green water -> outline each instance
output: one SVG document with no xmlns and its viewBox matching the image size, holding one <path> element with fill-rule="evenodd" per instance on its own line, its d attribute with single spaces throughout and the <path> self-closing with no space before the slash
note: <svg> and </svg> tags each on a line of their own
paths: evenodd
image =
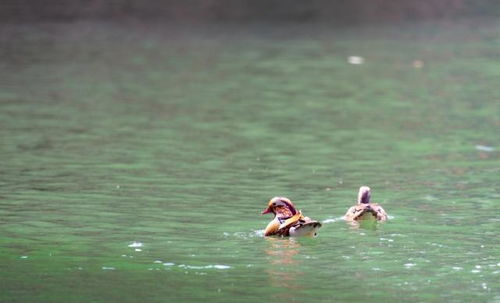
<svg viewBox="0 0 500 303">
<path fill-rule="evenodd" d="M 329 302 L 500 302 L 499 186 L 500 182 L 499 140 L 500 136 L 500 23 L 429 24 L 341 29 L 325 26 L 258 26 L 175 28 L 160 24 L 81 24 L 3 25 L 0 29 L 0 157 L 0 302 Z M 269 199 L 278 195 L 290 197 L 307 216 L 324 222 L 317 238 L 292 239 L 264 238 L 261 232 L 271 218 L 260 214 Z M 382 204 L 392 218 L 384 224 L 352 227 L 340 218 L 354 202 L 360 185 L 370 185 L 373 200 Z M 348 56 L 363 56 L 365 64 L 348 64 Z M 415 59 L 423 62 L 423 67 L 413 67 Z"/>
</svg>

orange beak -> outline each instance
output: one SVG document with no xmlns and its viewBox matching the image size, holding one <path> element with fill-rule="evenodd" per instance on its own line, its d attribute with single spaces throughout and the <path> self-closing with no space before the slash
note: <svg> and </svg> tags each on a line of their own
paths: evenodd
<svg viewBox="0 0 500 303">
<path fill-rule="evenodd" d="M 269 207 L 268 207 L 264 210 L 262 211 L 261 215 L 268 214 L 268 213 L 272 213 L 272 209 L 270 205 Z"/>
</svg>

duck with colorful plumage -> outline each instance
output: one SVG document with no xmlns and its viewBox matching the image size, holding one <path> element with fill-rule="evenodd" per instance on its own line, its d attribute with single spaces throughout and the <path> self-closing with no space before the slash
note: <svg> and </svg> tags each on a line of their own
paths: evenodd
<svg viewBox="0 0 500 303">
<path fill-rule="evenodd" d="M 297 210 L 291 201 L 291 200 L 285 197 L 273 197 L 268 203 L 268 207 L 261 213 L 263 214 L 274 213 L 274 218 L 267 226 L 264 233 L 266 237 L 275 235 L 284 237 L 289 236 L 316 236 L 318 230 L 321 226 L 320 222 L 312 220 L 308 217 L 302 215 L 301 211 Z"/>
</svg>

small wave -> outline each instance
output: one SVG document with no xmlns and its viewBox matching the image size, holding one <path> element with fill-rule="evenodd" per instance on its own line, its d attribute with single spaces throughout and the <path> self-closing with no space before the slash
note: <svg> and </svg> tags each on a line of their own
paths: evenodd
<svg viewBox="0 0 500 303">
<path fill-rule="evenodd" d="M 407 236 L 403 234 L 393 233 L 388 235 L 391 237 L 407 237 Z"/>
<path fill-rule="evenodd" d="M 432 195 L 427 195 L 423 197 L 424 200 L 431 201 L 435 201 L 439 199 L 439 198 L 436 197 Z"/>
<path fill-rule="evenodd" d="M 480 151 L 488 152 L 492 152 L 496 149 L 494 147 L 483 145 L 476 145 L 475 148 Z"/>
<path fill-rule="evenodd" d="M 133 243 L 132 241 L 132 243 L 127 246 L 133 248 L 143 247 L 143 243 L 134 241 Z"/>
<path fill-rule="evenodd" d="M 188 269 L 228 269 L 232 268 L 232 267 L 228 265 L 218 264 L 212 265 L 198 266 L 181 264 L 177 267 Z"/>
<path fill-rule="evenodd" d="M 327 224 L 336 222 L 344 220 L 344 216 L 341 217 L 331 218 L 330 218 L 322 221 L 323 224 Z"/>
<path fill-rule="evenodd" d="M 363 57 L 359 56 L 349 56 L 347 60 L 349 64 L 358 65 L 362 64 L 366 61 L 365 60 Z"/>
<path fill-rule="evenodd" d="M 254 230 L 256 231 L 246 232 L 233 232 L 235 233 L 224 232 L 223 235 L 225 237 L 233 237 L 245 239 L 257 237 L 263 237 L 264 235 L 264 230 Z"/>
</svg>

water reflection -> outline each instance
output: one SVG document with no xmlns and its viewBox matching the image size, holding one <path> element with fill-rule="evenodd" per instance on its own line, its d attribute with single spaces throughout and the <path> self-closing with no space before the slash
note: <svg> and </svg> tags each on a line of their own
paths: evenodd
<svg viewBox="0 0 500 303">
<path fill-rule="evenodd" d="M 269 274 L 269 282 L 272 287 L 276 288 L 273 295 L 277 299 L 285 299 L 291 302 L 296 302 L 298 297 L 298 292 L 303 289 L 303 288 L 298 281 L 297 277 L 303 277 L 304 273 L 300 267 L 301 262 L 294 257 L 299 254 L 301 249 L 301 244 L 294 238 L 283 238 L 267 237 L 266 239 L 269 245 L 265 251 L 269 261 L 269 269 L 265 271 Z"/>
<path fill-rule="evenodd" d="M 374 231 L 378 229 L 379 222 L 377 220 L 371 219 L 364 219 L 366 220 L 350 221 L 346 221 L 346 222 L 350 227 L 352 229 L 361 229 L 372 230 Z"/>
</svg>

